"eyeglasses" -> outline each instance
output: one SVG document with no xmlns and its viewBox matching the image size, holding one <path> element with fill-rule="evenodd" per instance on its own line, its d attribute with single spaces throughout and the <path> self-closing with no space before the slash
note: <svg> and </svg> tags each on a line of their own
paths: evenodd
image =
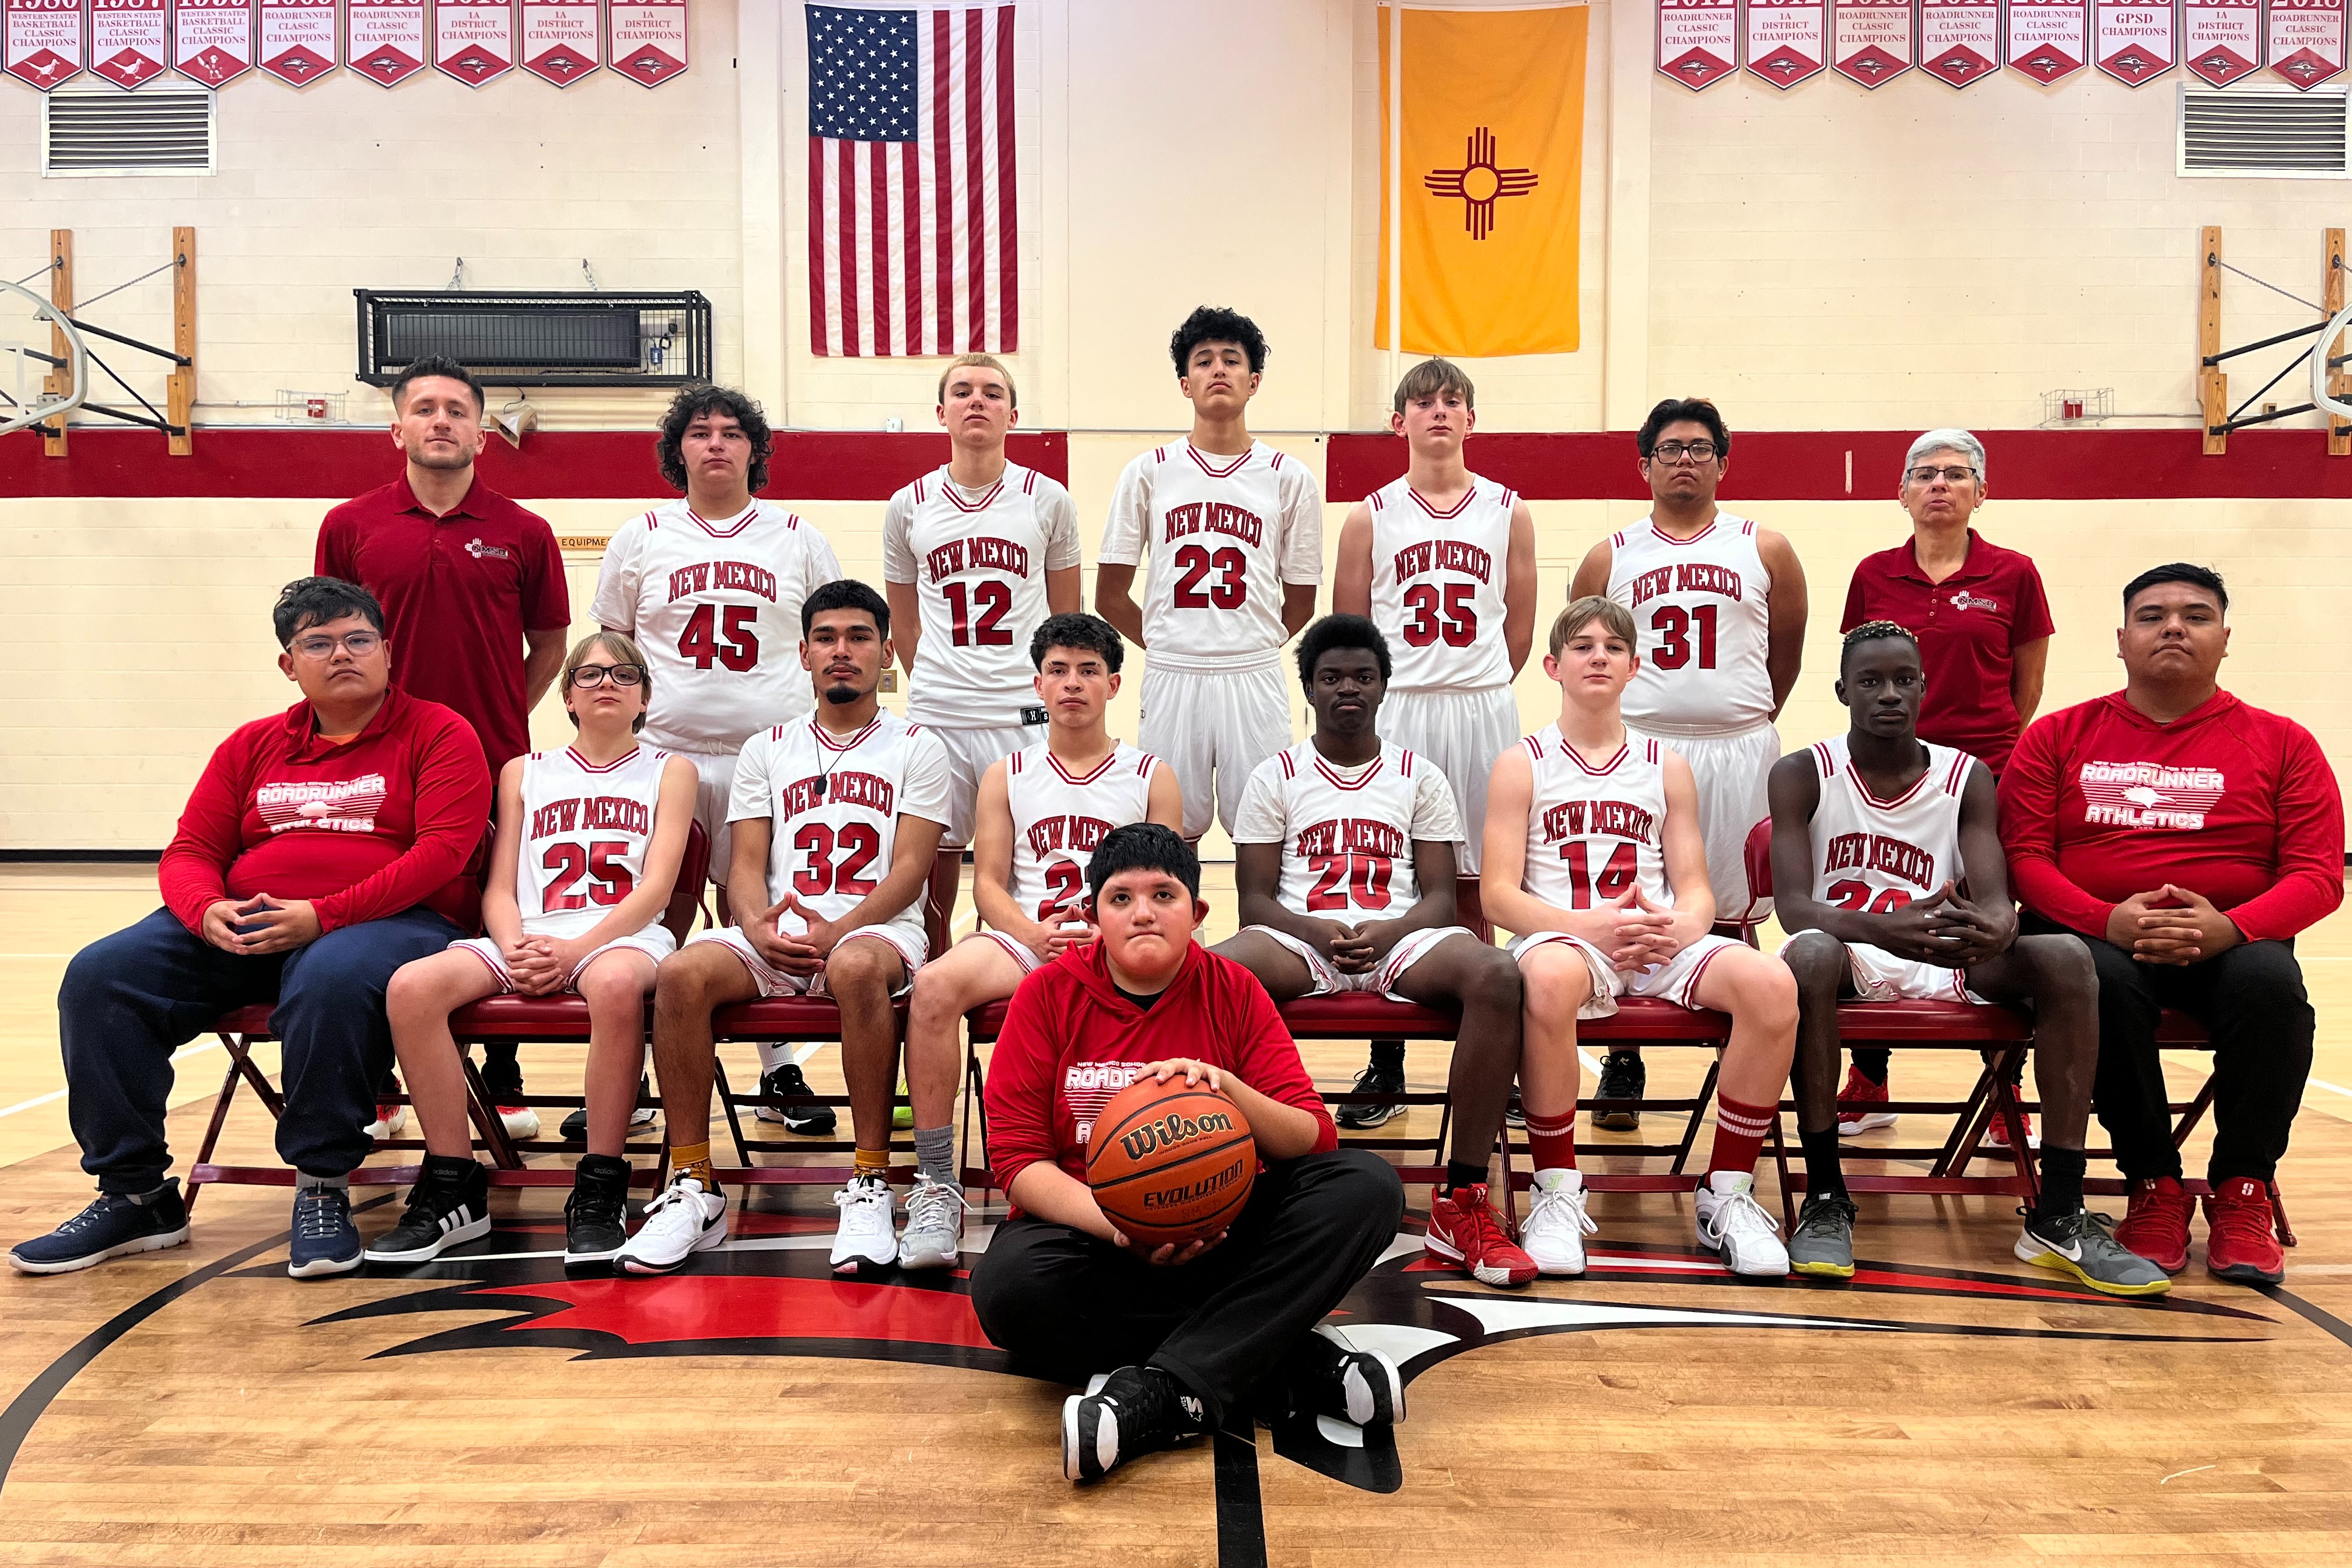
<svg viewBox="0 0 2352 1568">
<path fill-rule="evenodd" d="M 1939 475 L 1948 483 L 1956 485 L 1974 478 L 1977 472 L 1972 467 L 1956 466 L 1920 466 L 1906 470 L 1906 480 L 1921 484 L 1932 483 Z"/>
<path fill-rule="evenodd" d="M 308 660 L 321 661 L 331 658 L 339 646 L 356 658 L 364 658 L 376 652 L 383 641 L 381 633 L 370 630 L 353 632 L 336 637 L 323 635 L 300 638 L 290 645 L 291 652 Z"/>
<path fill-rule="evenodd" d="M 571 684 L 579 688 L 592 688 L 603 683 L 608 679 L 618 687 L 633 688 L 641 684 L 646 677 L 642 667 L 632 664 L 620 664 L 609 666 L 589 664 L 577 667 L 571 672 Z"/>
<path fill-rule="evenodd" d="M 1686 456 L 1696 462 L 1704 463 L 1713 460 L 1719 453 L 1716 443 L 1705 440 L 1686 443 L 1678 441 L 1661 442 L 1654 447 L 1653 458 L 1677 465 Z"/>
</svg>

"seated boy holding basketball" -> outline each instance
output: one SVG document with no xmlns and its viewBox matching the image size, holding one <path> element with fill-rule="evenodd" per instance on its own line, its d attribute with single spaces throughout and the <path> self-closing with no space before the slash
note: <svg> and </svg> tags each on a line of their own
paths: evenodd
<svg viewBox="0 0 2352 1568">
<path fill-rule="evenodd" d="M 1101 839 L 1087 869 L 1098 942 L 1069 948 L 1023 981 L 990 1062 L 985 1098 L 991 1163 L 1013 1208 L 972 1271 L 971 1296 L 983 1331 L 1026 1366 L 1089 1389 L 1065 1401 L 1062 1422 L 1064 1471 L 1072 1481 L 1098 1477 L 1123 1461 L 1256 1413 L 1326 1415 L 1364 1426 L 1402 1418 L 1402 1381 L 1392 1363 L 1317 1327 L 1393 1242 L 1402 1215 L 1402 1189 L 1391 1167 L 1374 1154 L 1337 1148 L 1336 1131 L 1272 1003 L 1248 972 L 1192 942 L 1204 915 L 1196 856 L 1173 829 L 1150 822 L 1120 827 Z M 1238 1215 L 1196 1216 L 1218 1228 L 1180 1245 L 1135 1246 L 1106 1214 L 1085 1178 L 1092 1121 L 1118 1091 L 1147 1075 L 1221 1090 L 1246 1118 L 1265 1163 Z"/>
</svg>

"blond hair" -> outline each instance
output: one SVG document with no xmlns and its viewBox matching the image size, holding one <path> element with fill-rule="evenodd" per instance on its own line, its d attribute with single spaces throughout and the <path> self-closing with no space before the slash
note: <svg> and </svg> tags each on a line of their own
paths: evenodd
<svg viewBox="0 0 2352 1568">
<path fill-rule="evenodd" d="M 1394 412 L 1401 415 L 1412 400 L 1452 391 L 1460 396 L 1465 408 L 1475 410 L 1475 389 L 1470 379 L 1457 365 L 1441 357 L 1433 357 L 1418 363 L 1405 373 L 1394 390 L 1392 404 Z"/>
<path fill-rule="evenodd" d="M 955 356 L 942 371 L 939 383 L 937 401 L 943 405 L 948 384 L 955 369 L 966 367 L 993 369 L 1003 378 L 1010 405 L 1017 410 L 1017 389 L 1009 369 L 994 355 L 974 353 Z"/>
<path fill-rule="evenodd" d="M 1589 595 L 1570 602 L 1554 621 L 1549 638 L 1549 653 L 1556 658 L 1568 641 L 1593 621 L 1600 621 L 1608 634 L 1626 643 L 1630 649 L 1638 649 L 1637 633 L 1632 614 L 1622 603 L 1604 595 Z"/>
<path fill-rule="evenodd" d="M 654 679 L 650 666 L 639 647 L 626 635 L 608 630 L 600 630 L 582 637 L 569 651 L 560 678 L 564 690 L 571 691 L 573 672 L 585 662 L 592 652 L 601 649 L 617 663 L 634 666 L 641 672 L 640 687 L 646 705 L 633 722 L 633 733 L 644 728 L 653 692 Z M 566 701 L 566 712 L 577 728 L 578 717 Z"/>
</svg>

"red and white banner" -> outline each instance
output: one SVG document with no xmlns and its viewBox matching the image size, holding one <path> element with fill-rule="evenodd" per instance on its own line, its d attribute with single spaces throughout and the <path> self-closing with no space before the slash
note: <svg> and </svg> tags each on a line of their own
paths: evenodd
<svg viewBox="0 0 2352 1568">
<path fill-rule="evenodd" d="M 134 89 L 166 74 L 169 53 L 169 0 L 92 0 L 89 34 L 89 70 L 122 89 Z"/>
<path fill-rule="evenodd" d="M 516 59 L 517 34 L 513 0 L 438 0 L 434 9 L 434 63 L 436 70 L 476 88 L 509 72 Z"/>
<path fill-rule="evenodd" d="M 263 71 L 299 89 L 332 72 L 338 62 L 337 15 L 334 0 L 257 0 L 259 39 L 257 60 Z"/>
<path fill-rule="evenodd" d="M 84 59 L 84 22 L 82 0 L 5 0 L 0 10 L 0 25 L 5 25 L 5 43 L 0 43 L 0 59 L 6 73 L 47 92 L 82 71 Z"/>
<path fill-rule="evenodd" d="M 2182 0 L 2182 56 L 2189 72 L 2216 87 L 2225 86 L 2257 70 L 2262 58 L 2262 28 L 2258 0 Z"/>
<path fill-rule="evenodd" d="M 2273 71 L 2299 89 L 2306 89 L 2343 73 L 2346 64 L 2346 0 L 2270 0 L 2267 20 L 2267 58 Z"/>
<path fill-rule="evenodd" d="M 520 0 L 520 62 L 527 71 L 562 88 L 595 71 L 599 67 L 600 25 L 598 0 Z"/>
<path fill-rule="evenodd" d="M 177 0 L 173 16 L 173 64 L 175 70 L 193 80 L 215 89 L 247 73 L 254 67 L 254 0 Z"/>
<path fill-rule="evenodd" d="M 1998 0 L 1920 0 L 1918 61 L 1920 69 L 1958 89 L 1997 72 L 1999 60 L 2000 29 Z"/>
<path fill-rule="evenodd" d="M 1784 89 L 1816 75 L 1824 68 L 1826 55 L 1826 0 L 1748 0 L 1744 13 L 1744 56 L 1747 71 Z"/>
<path fill-rule="evenodd" d="M 1735 0 L 1658 0 L 1656 70 L 1695 91 L 1703 89 L 1735 72 L 1738 40 Z"/>
<path fill-rule="evenodd" d="M 2153 5 L 2123 3 L 2119 0 L 2095 0 L 2095 61 L 2101 71 L 2135 88 L 2170 71 L 2178 59 L 2174 12 L 2170 0 Z"/>
<path fill-rule="evenodd" d="M 2087 61 L 2090 0 L 2009 0 L 2005 8 L 2005 58 L 2009 67 L 2047 85 L 2081 70 Z"/>
<path fill-rule="evenodd" d="M 345 61 L 352 69 L 387 89 L 422 70 L 425 67 L 426 22 L 425 0 L 345 0 Z"/>
<path fill-rule="evenodd" d="M 1913 64 L 1914 22 L 1911 0 L 1835 0 L 1832 12 L 1831 55 L 1833 69 L 1867 88 L 1874 89 L 1908 70 Z"/>
<path fill-rule="evenodd" d="M 606 0 L 606 60 L 613 70 L 650 89 L 686 70 L 688 63 L 688 0 Z"/>
</svg>

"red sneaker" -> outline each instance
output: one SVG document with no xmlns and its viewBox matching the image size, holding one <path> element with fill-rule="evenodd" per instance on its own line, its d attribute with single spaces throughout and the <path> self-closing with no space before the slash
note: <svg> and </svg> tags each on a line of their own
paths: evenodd
<svg viewBox="0 0 2352 1568">
<path fill-rule="evenodd" d="M 2011 1146 L 2007 1120 L 1996 1113 L 1989 1124 L 1986 1139 L 1987 1145 L 2005 1149 Z M 2027 1146 L 2030 1150 L 2040 1146 L 2030 1112 L 2019 1111 L 2019 1119 L 2026 1136 Z"/>
<path fill-rule="evenodd" d="M 2208 1268 L 2213 1275 L 2242 1283 L 2281 1283 L 2284 1273 L 2284 1254 L 2275 1234 L 2275 1216 L 2265 1183 L 2248 1177 L 2235 1177 L 2219 1184 L 2203 1204 L 2209 1226 Z"/>
<path fill-rule="evenodd" d="M 1430 1255 L 1460 1267 L 1473 1278 L 1489 1286 L 1519 1287 L 1532 1280 L 1538 1272 L 1534 1258 L 1509 1240 L 1500 1218 L 1489 1203 L 1487 1187 L 1482 1184 L 1433 1195 L 1424 1247 Z"/>
<path fill-rule="evenodd" d="M 2189 1222 L 2195 1205 L 2176 1177 L 2141 1179 L 2131 1183 L 2126 1217 L 2114 1232 L 2116 1242 L 2172 1275 L 2187 1268 L 2189 1239 Z"/>
<path fill-rule="evenodd" d="M 1850 1137 L 1871 1131 L 1894 1126 L 1897 1119 L 1892 1112 L 1866 1109 L 1871 1105 L 1886 1103 L 1891 1098 L 1887 1086 L 1872 1080 L 1858 1068 L 1850 1066 L 1848 1077 L 1839 1094 L 1838 1132 L 1841 1137 Z"/>
</svg>

